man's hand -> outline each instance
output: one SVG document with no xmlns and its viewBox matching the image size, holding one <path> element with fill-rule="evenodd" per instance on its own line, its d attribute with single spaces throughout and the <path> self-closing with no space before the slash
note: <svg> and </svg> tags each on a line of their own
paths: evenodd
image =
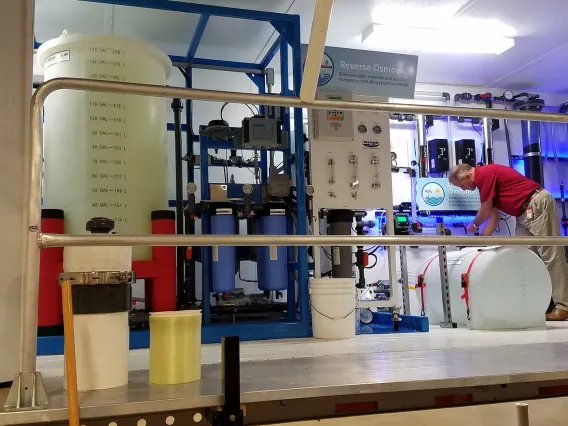
<svg viewBox="0 0 568 426">
<path fill-rule="evenodd" d="M 501 218 L 501 213 L 498 209 L 494 208 L 488 221 L 483 231 L 482 236 L 492 236 L 495 232 L 499 225 Z"/>
<path fill-rule="evenodd" d="M 472 222 L 472 224 L 476 224 L 478 228 L 488 219 L 489 219 L 492 214 L 494 209 L 493 204 L 493 200 L 492 198 L 482 203 L 480 208 L 476 216 Z M 477 232 L 477 230 L 475 231 L 470 230 L 470 232 Z"/>
<path fill-rule="evenodd" d="M 471 223 L 467 225 L 466 230 L 469 232 L 474 233 L 478 232 L 479 228 L 472 222 Z"/>
</svg>

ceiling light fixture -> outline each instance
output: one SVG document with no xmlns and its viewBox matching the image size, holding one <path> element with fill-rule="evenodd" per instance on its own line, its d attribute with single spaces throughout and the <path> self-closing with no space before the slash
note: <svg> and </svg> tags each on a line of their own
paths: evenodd
<svg viewBox="0 0 568 426">
<path fill-rule="evenodd" d="M 361 42 L 374 49 L 402 52 L 407 51 L 413 51 L 439 53 L 468 54 L 493 54 L 498 55 L 515 46 L 515 39 L 479 31 L 473 31 L 469 29 L 463 31 L 455 25 L 451 28 L 437 29 L 396 26 L 390 25 L 372 24 L 363 32 Z"/>
</svg>

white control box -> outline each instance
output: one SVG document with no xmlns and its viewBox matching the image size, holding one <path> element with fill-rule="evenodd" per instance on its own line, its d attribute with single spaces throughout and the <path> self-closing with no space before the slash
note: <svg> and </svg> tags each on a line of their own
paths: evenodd
<svg viewBox="0 0 568 426">
<path fill-rule="evenodd" d="M 392 208 L 391 154 L 389 132 L 389 117 L 387 113 L 331 110 L 310 110 L 309 118 L 312 183 L 314 190 L 314 204 L 317 208 L 342 209 L 370 209 L 382 207 Z M 337 99 L 348 100 L 345 96 L 325 95 L 325 99 Z"/>
<path fill-rule="evenodd" d="M 352 141 L 354 137 L 353 118 L 352 112 L 331 109 L 333 110 L 311 110 L 312 121 L 314 130 L 313 137 L 315 139 L 327 141 Z M 326 95 L 323 99 L 332 100 L 344 100 L 344 97 L 340 95 Z"/>
</svg>

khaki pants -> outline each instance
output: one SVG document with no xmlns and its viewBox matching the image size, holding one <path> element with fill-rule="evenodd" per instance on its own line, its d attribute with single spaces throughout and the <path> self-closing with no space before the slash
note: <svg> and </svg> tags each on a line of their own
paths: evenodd
<svg viewBox="0 0 568 426">
<path fill-rule="evenodd" d="M 532 219 L 528 219 L 526 212 L 517 219 L 515 235 L 520 236 L 560 236 L 560 229 L 555 200 L 548 191 L 543 190 L 532 197 L 530 202 L 528 208 L 532 209 Z M 552 281 L 552 297 L 556 307 L 564 310 L 568 310 L 568 267 L 565 256 L 564 247 L 558 246 L 539 246 L 530 248 L 539 255 L 547 267 Z"/>
</svg>

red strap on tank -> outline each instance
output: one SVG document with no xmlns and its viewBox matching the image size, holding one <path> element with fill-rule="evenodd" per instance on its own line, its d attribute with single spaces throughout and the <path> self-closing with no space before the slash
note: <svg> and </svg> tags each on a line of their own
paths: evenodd
<svg viewBox="0 0 568 426">
<path fill-rule="evenodd" d="M 438 256 L 436 256 L 430 260 L 427 264 L 422 274 L 419 274 L 417 278 L 417 282 L 416 287 L 420 287 L 421 297 L 421 316 L 425 316 L 425 309 L 424 290 L 425 286 L 426 288 L 426 283 L 424 280 L 425 275 L 428 269 L 433 262 Z"/>
<path fill-rule="evenodd" d="M 466 272 L 461 276 L 462 280 L 462 288 L 464 289 L 464 293 L 461 295 L 461 299 L 465 301 L 466 307 L 467 319 L 470 320 L 469 312 L 470 314 L 469 301 L 469 275 L 473 265 L 477 259 L 483 252 L 483 250 L 479 250 L 475 257 L 471 261 Z"/>
</svg>

